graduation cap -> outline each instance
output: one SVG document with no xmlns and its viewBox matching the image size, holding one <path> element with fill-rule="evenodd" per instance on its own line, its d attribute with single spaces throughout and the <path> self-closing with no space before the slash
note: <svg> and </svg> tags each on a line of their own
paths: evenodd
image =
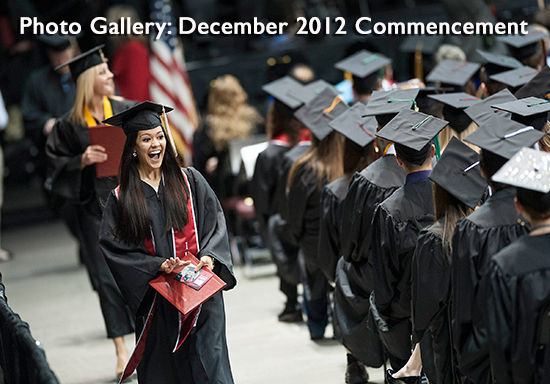
<svg viewBox="0 0 550 384">
<path fill-rule="evenodd" d="M 44 34 L 40 35 L 37 35 L 36 38 L 39 42 L 47 46 L 47 48 L 57 52 L 61 52 L 67 49 L 71 46 L 71 42 L 67 37 L 57 34 L 49 35 Z"/>
<path fill-rule="evenodd" d="M 317 139 L 321 141 L 329 135 L 334 130 L 328 125 L 332 120 L 347 110 L 348 106 L 342 99 L 337 96 L 337 92 L 330 87 L 327 87 L 312 100 L 297 110 L 294 116 L 308 128 Z"/>
<path fill-rule="evenodd" d="M 550 95 L 550 67 L 544 66 L 540 72 L 533 77 L 530 78 L 529 82 L 516 91 L 514 95 L 519 99 L 528 97 L 532 96 L 544 99 L 548 99 Z"/>
<path fill-rule="evenodd" d="M 513 186 L 517 188 L 516 192 L 517 198 L 521 204 L 534 210 L 540 213 L 547 213 L 550 209 L 550 153 L 535 150 L 530 148 L 522 148 L 519 152 L 514 155 L 504 166 L 493 175 L 492 179 L 497 182 Z"/>
<path fill-rule="evenodd" d="M 520 60 L 527 58 L 537 53 L 538 47 L 538 42 L 547 36 L 549 34 L 532 28 L 528 28 L 527 34 L 522 35 L 522 34 L 502 36 L 497 37 L 498 40 L 504 42 L 509 48 L 512 56 Z"/>
<path fill-rule="evenodd" d="M 493 75 L 488 76 L 490 79 L 504 84 L 510 87 L 515 88 L 523 85 L 529 82 L 539 73 L 537 70 L 527 66 L 523 66 L 515 69 L 503 72 Z"/>
<path fill-rule="evenodd" d="M 500 183 L 544 193 L 550 192 L 550 153 L 529 148 L 522 148 L 492 177 L 493 180 Z"/>
<path fill-rule="evenodd" d="M 355 144 L 353 149 L 360 154 L 364 154 L 371 143 L 375 140 L 376 130 L 378 125 L 376 120 L 373 116 L 361 117 L 365 106 L 360 103 L 357 103 L 338 116 L 328 124 L 330 127 L 343 135 L 348 139 Z"/>
<path fill-rule="evenodd" d="M 487 52 L 477 49 L 477 53 L 484 59 L 485 63 L 483 66 L 486 75 L 490 80 L 490 76 L 496 74 L 513 69 L 518 68 L 523 66 L 523 64 L 515 58 L 499 54 L 491 53 Z"/>
<path fill-rule="evenodd" d="M 485 123 L 489 119 L 496 114 L 507 118 L 511 118 L 511 113 L 491 108 L 491 105 L 495 105 L 517 100 L 515 96 L 507 89 L 501 91 L 469 107 L 463 110 L 466 115 L 467 115 L 479 126 Z"/>
<path fill-rule="evenodd" d="M 469 147 L 456 137 L 452 137 L 430 175 L 429 179 L 443 188 L 449 193 L 472 209 L 476 207 L 484 193 L 487 187 L 487 183 L 481 174 L 481 170 L 479 166 L 479 154 Z"/>
<path fill-rule="evenodd" d="M 436 95 L 429 95 L 428 97 L 443 103 L 443 116 L 449 123 L 453 130 L 459 133 L 464 131 L 470 124 L 472 120 L 469 116 L 464 113 L 464 109 L 469 106 L 475 105 L 481 101 L 480 99 L 464 92 L 458 92 L 456 93 L 451 93 Z"/>
<path fill-rule="evenodd" d="M 308 103 L 315 98 L 327 88 L 334 89 L 332 85 L 325 81 L 320 79 L 311 83 L 304 85 L 300 88 L 293 89 L 291 95 L 295 98 L 301 101 L 303 104 Z"/>
<path fill-rule="evenodd" d="M 82 73 L 88 69 L 97 65 L 105 63 L 106 61 L 103 54 L 102 49 L 105 45 L 103 44 L 90 50 L 75 57 L 69 61 L 53 69 L 56 71 L 65 66 L 69 65 L 71 73 L 71 76 L 75 82 Z"/>
<path fill-rule="evenodd" d="M 350 72 L 351 74 L 360 78 L 364 78 L 374 73 L 386 65 L 390 64 L 392 60 L 378 53 L 372 53 L 366 50 L 362 50 L 336 63 L 334 67 L 342 71 Z"/>
<path fill-rule="evenodd" d="M 289 76 L 286 76 L 269 83 L 262 86 L 262 90 L 274 97 L 277 101 L 278 100 L 291 109 L 295 109 L 304 103 L 294 95 L 295 92 L 299 92 L 300 89 L 304 87 L 301 83 Z"/>
<path fill-rule="evenodd" d="M 510 159 L 520 148 L 532 146 L 545 135 L 530 126 L 526 126 L 515 121 L 507 119 L 501 116 L 493 116 L 483 124 L 474 132 L 465 138 L 464 141 L 475 145 L 485 150 L 493 153 L 506 159 Z"/>
<path fill-rule="evenodd" d="M 428 75 L 426 78 L 427 81 L 438 82 L 459 86 L 464 86 L 476 72 L 480 68 L 481 64 L 464 61 L 446 60 L 442 60 Z"/>
<path fill-rule="evenodd" d="M 414 53 L 419 52 L 423 54 L 433 55 L 437 50 L 443 41 L 445 37 L 444 35 L 408 35 L 403 41 L 399 48 L 400 51 L 406 53 Z"/>
<path fill-rule="evenodd" d="M 402 90 L 398 89 L 387 91 L 382 90 L 373 92 L 363 112 L 363 116 L 376 116 L 377 120 L 380 124 L 382 126 L 386 125 L 396 114 L 405 109 L 410 109 L 413 105 L 417 106 L 415 100 L 419 92 L 419 88 L 413 88 L 411 89 Z"/>
<path fill-rule="evenodd" d="M 408 109 L 403 110 L 385 126 L 378 132 L 376 136 L 404 146 L 416 151 L 420 151 L 434 139 L 439 133 L 442 130 L 447 126 L 448 122 L 444 120 L 419 112 Z"/>
<path fill-rule="evenodd" d="M 550 110 L 550 101 L 534 97 L 530 97 L 500 104 L 492 105 L 492 107 L 512 113 L 512 120 L 519 122 L 525 125 L 529 125 L 540 131 L 542 130 L 548 118 L 548 113 Z"/>
</svg>

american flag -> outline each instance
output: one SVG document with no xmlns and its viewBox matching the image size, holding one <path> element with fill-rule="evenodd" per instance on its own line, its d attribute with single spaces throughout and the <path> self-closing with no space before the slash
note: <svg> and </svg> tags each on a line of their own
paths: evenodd
<svg viewBox="0 0 550 384">
<path fill-rule="evenodd" d="M 198 119 L 196 107 L 184 59 L 183 45 L 177 35 L 176 24 L 173 15 L 170 0 L 151 0 L 151 21 L 167 25 L 159 40 L 154 40 L 157 34 L 152 34 L 150 64 L 152 79 L 150 87 L 150 93 L 153 101 L 174 107 L 174 110 L 167 115 L 171 126 L 172 135 L 179 153 L 185 158 L 186 164 L 190 163 L 190 151 L 193 134 L 198 125 Z"/>
</svg>

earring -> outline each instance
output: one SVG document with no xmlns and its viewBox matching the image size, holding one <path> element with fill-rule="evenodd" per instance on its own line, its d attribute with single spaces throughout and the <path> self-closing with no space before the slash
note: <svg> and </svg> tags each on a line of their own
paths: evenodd
<svg viewBox="0 0 550 384">
<path fill-rule="evenodd" d="M 135 152 L 133 152 L 132 155 L 133 157 L 137 157 L 137 153 Z"/>
</svg>

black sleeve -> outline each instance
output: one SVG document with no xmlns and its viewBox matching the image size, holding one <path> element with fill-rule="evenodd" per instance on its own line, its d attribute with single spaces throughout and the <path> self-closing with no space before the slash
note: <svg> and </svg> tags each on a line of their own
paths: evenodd
<svg viewBox="0 0 550 384">
<path fill-rule="evenodd" d="M 287 211 L 288 215 L 287 223 L 292 242 L 299 245 L 304 233 L 305 219 L 305 215 L 309 198 L 312 193 L 311 185 L 313 180 L 310 180 L 312 175 L 311 172 L 306 172 L 304 166 L 296 174 L 292 184 L 289 189 L 287 201 L 288 207 Z"/>
<path fill-rule="evenodd" d="M 104 210 L 103 217 L 100 229 L 100 240 L 99 244 L 115 280 L 132 311 L 137 317 L 145 314 L 142 312 L 148 309 L 146 298 L 150 297 L 151 288 L 148 283 L 158 275 L 161 264 L 166 260 L 162 257 L 155 257 L 148 254 L 143 244 L 128 244 L 116 238 L 115 229 L 117 225 L 118 207 L 118 203 L 116 197 L 111 192 Z"/>
<path fill-rule="evenodd" d="M 317 256 L 322 270 L 329 281 L 335 281 L 335 276 L 336 266 L 340 255 L 339 232 L 339 223 L 337 210 L 339 205 L 338 200 L 330 190 L 324 187 L 321 203 L 321 210 L 320 225 Z"/>
<path fill-rule="evenodd" d="M 193 168 L 187 168 L 185 171 L 191 186 L 194 198 L 194 207 L 196 215 L 196 225 L 199 232 L 199 252 L 197 256 L 198 259 L 206 255 L 215 258 L 215 265 L 214 272 L 223 280 L 227 283 L 226 290 L 232 289 L 236 284 L 236 280 L 233 271 L 231 256 L 225 219 L 221 206 L 215 194 L 205 179 L 198 171 Z"/>
<path fill-rule="evenodd" d="M 254 200 L 254 205 L 256 213 L 262 222 L 265 226 L 269 217 L 273 201 L 273 191 L 275 187 L 275 182 L 276 174 L 273 173 L 269 163 L 269 159 L 263 151 L 259 155 L 256 161 L 254 173 L 251 186 L 251 193 Z"/>
<path fill-rule="evenodd" d="M 88 166 L 81 170 L 81 159 L 84 151 L 79 142 L 72 129 L 73 123 L 69 122 L 67 118 L 57 120 L 46 142 L 46 153 L 50 161 L 51 169 L 50 175 L 52 182 L 52 192 L 73 202 L 78 203 L 88 200 L 93 194 L 92 188 L 82 188 L 82 182 L 86 180 L 88 175 L 83 174 L 92 171 L 92 167 Z"/>
<path fill-rule="evenodd" d="M 36 76 L 31 75 L 31 76 L 25 87 L 21 107 L 21 113 L 23 117 L 25 126 L 25 130 L 27 134 L 36 135 L 41 134 L 46 121 L 53 117 L 48 111 L 45 111 L 38 94 L 38 88 L 36 84 L 37 79 Z"/>
<path fill-rule="evenodd" d="M 216 155 L 216 151 L 212 142 L 207 133 L 207 127 L 208 126 L 204 125 L 196 131 L 193 137 L 193 165 L 201 174 L 205 175 L 206 171 L 206 163 L 208 159 Z"/>
</svg>

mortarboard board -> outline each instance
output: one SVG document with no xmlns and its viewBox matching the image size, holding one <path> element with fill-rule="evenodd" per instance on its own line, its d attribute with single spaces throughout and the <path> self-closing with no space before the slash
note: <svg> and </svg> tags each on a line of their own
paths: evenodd
<svg viewBox="0 0 550 384">
<path fill-rule="evenodd" d="M 387 91 L 382 90 L 373 92 L 363 112 L 363 116 L 372 116 L 389 115 L 393 118 L 396 114 L 405 109 L 409 109 L 416 104 L 415 100 L 419 92 L 419 88 L 413 88 L 404 90 L 398 89 Z"/>
<path fill-rule="evenodd" d="M 338 116 L 328 124 L 329 126 L 343 135 L 354 143 L 361 149 L 364 149 L 375 140 L 376 130 L 378 125 L 376 120 L 373 116 L 361 117 L 365 106 L 360 103 L 357 103 Z M 362 153 L 359 150 L 357 152 Z"/>
<path fill-rule="evenodd" d="M 527 28 L 527 34 L 523 35 L 522 34 L 512 35 L 503 36 L 497 37 L 498 40 L 504 42 L 510 49 L 512 56 L 520 60 L 524 59 L 533 55 L 537 52 L 538 47 L 537 43 L 549 34 L 544 32 L 537 30 L 533 28 Z"/>
<path fill-rule="evenodd" d="M 483 51 L 477 48 L 477 53 L 483 57 L 487 63 L 496 65 L 500 67 L 513 69 L 514 68 L 522 67 L 524 65 L 515 58 L 499 54 L 492 53 Z"/>
<path fill-rule="evenodd" d="M 318 140 L 322 140 L 330 134 L 334 130 L 328 125 L 332 120 L 348 109 L 348 107 L 342 99 L 337 96 L 337 92 L 331 87 L 327 87 L 310 101 L 295 112 L 295 117 L 307 127 Z"/>
<path fill-rule="evenodd" d="M 106 45 L 103 44 L 90 50 L 75 57 L 69 61 L 55 68 L 56 71 L 64 66 L 69 65 L 71 73 L 71 76 L 75 82 L 82 73 L 88 69 L 97 65 L 102 64 L 106 62 L 101 49 Z"/>
<path fill-rule="evenodd" d="M 454 93 L 450 93 L 437 95 L 429 95 L 428 97 L 444 104 L 443 111 L 443 116 L 449 123 L 453 130 L 459 133 L 463 132 L 471 123 L 471 118 L 463 112 L 465 108 L 476 104 L 480 102 L 480 99 L 464 92 L 458 92 Z"/>
<path fill-rule="evenodd" d="M 515 92 L 514 96 L 519 99 L 528 97 L 532 96 L 544 99 L 548 99 L 550 94 L 550 67 L 545 65 L 540 72 L 530 79 L 528 83 Z"/>
<path fill-rule="evenodd" d="M 69 38 L 58 34 L 49 35 L 43 34 L 41 35 L 37 35 L 36 38 L 39 42 L 45 45 L 50 49 L 57 52 L 61 52 L 69 48 L 71 45 Z"/>
<path fill-rule="evenodd" d="M 400 51 L 406 53 L 412 53 L 419 52 L 425 54 L 433 55 L 437 50 L 443 41 L 445 37 L 444 35 L 408 35 L 401 44 L 399 48 Z"/>
<path fill-rule="evenodd" d="M 350 72 L 351 74 L 360 78 L 364 78 L 377 71 L 386 65 L 391 63 L 392 60 L 378 53 L 372 53 L 365 50 L 362 50 L 336 63 L 334 67 L 342 71 Z"/>
<path fill-rule="evenodd" d="M 416 151 L 419 151 L 432 141 L 437 134 L 447 126 L 448 122 L 432 116 L 420 112 L 416 112 L 408 109 L 402 111 L 377 133 L 378 137 L 407 147 Z"/>
<path fill-rule="evenodd" d="M 493 175 L 492 179 L 497 182 L 513 186 L 544 193 L 550 192 L 550 153 L 529 148 L 523 148 L 516 152 L 512 157 L 502 168 Z"/>
<path fill-rule="evenodd" d="M 489 76 L 490 79 L 504 84 L 510 87 L 515 88 L 523 85 L 527 83 L 533 79 L 539 72 L 535 69 L 526 66 L 522 66 L 514 69 Z"/>
<path fill-rule="evenodd" d="M 302 88 L 293 89 L 291 95 L 295 98 L 299 100 L 304 104 L 309 102 L 315 98 L 327 88 L 333 89 L 334 87 L 326 81 L 320 79 L 301 87 Z"/>
<path fill-rule="evenodd" d="M 493 153 L 506 159 L 510 159 L 521 147 L 531 146 L 545 135 L 541 132 L 536 130 L 532 127 L 524 125 L 515 121 L 507 119 L 501 116 L 493 116 L 483 124 L 474 132 L 465 138 L 464 141 L 475 145 L 485 150 Z"/>
<path fill-rule="evenodd" d="M 480 64 L 465 61 L 443 60 L 427 75 L 426 81 L 437 82 L 459 86 L 464 86 L 476 72 L 480 68 Z"/>
<path fill-rule="evenodd" d="M 130 133 L 142 130 L 154 129 L 162 125 L 160 115 L 163 115 L 163 109 L 167 113 L 173 110 L 173 108 L 148 101 L 144 101 L 109 118 L 103 121 L 103 123 L 108 124 L 122 128 L 126 136 Z"/>
<path fill-rule="evenodd" d="M 294 93 L 304 87 L 301 83 L 294 79 L 289 76 L 286 76 L 269 83 L 262 86 L 262 90 L 269 94 L 281 102 L 288 107 L 292 109 L 296 109 L 304 103 L 295 96 L 293 96 Z"/>
<path fill-rule="evenodd" d="M 429 179 L 443 188 L 449 193 L 472 209 L 476 207 L 484 193 L 487 187 L 487 183 L 481 174 L 481 170 L 479 166 L 479 154 L 469 147 L 456 137 L 452 137 L 438 161 L 430 174 Z"/>
<path fill-rule="evenodd" d="M 496 114 L 507 118 L 511 118 L 511 113 L 491 108 L 491 105 L 494 105 L 516 100 L 516 98 L 507 88 L 465 109 L 464 112 L 479 126 L 486 122 L 490 118 Z"/>
<path fill-rule="evenodd" d="M 550 110 L 550 101 L 534 97 L 529 97 L 527 98 L 521 99 L 500 104 L 492 105 L 492 107 L 512 113 L 512 120 L 519 122 L 525 125 L 532 126 L 539 131 L 542 130 L 548 118 L 548 113 Z"/>
</svg>

